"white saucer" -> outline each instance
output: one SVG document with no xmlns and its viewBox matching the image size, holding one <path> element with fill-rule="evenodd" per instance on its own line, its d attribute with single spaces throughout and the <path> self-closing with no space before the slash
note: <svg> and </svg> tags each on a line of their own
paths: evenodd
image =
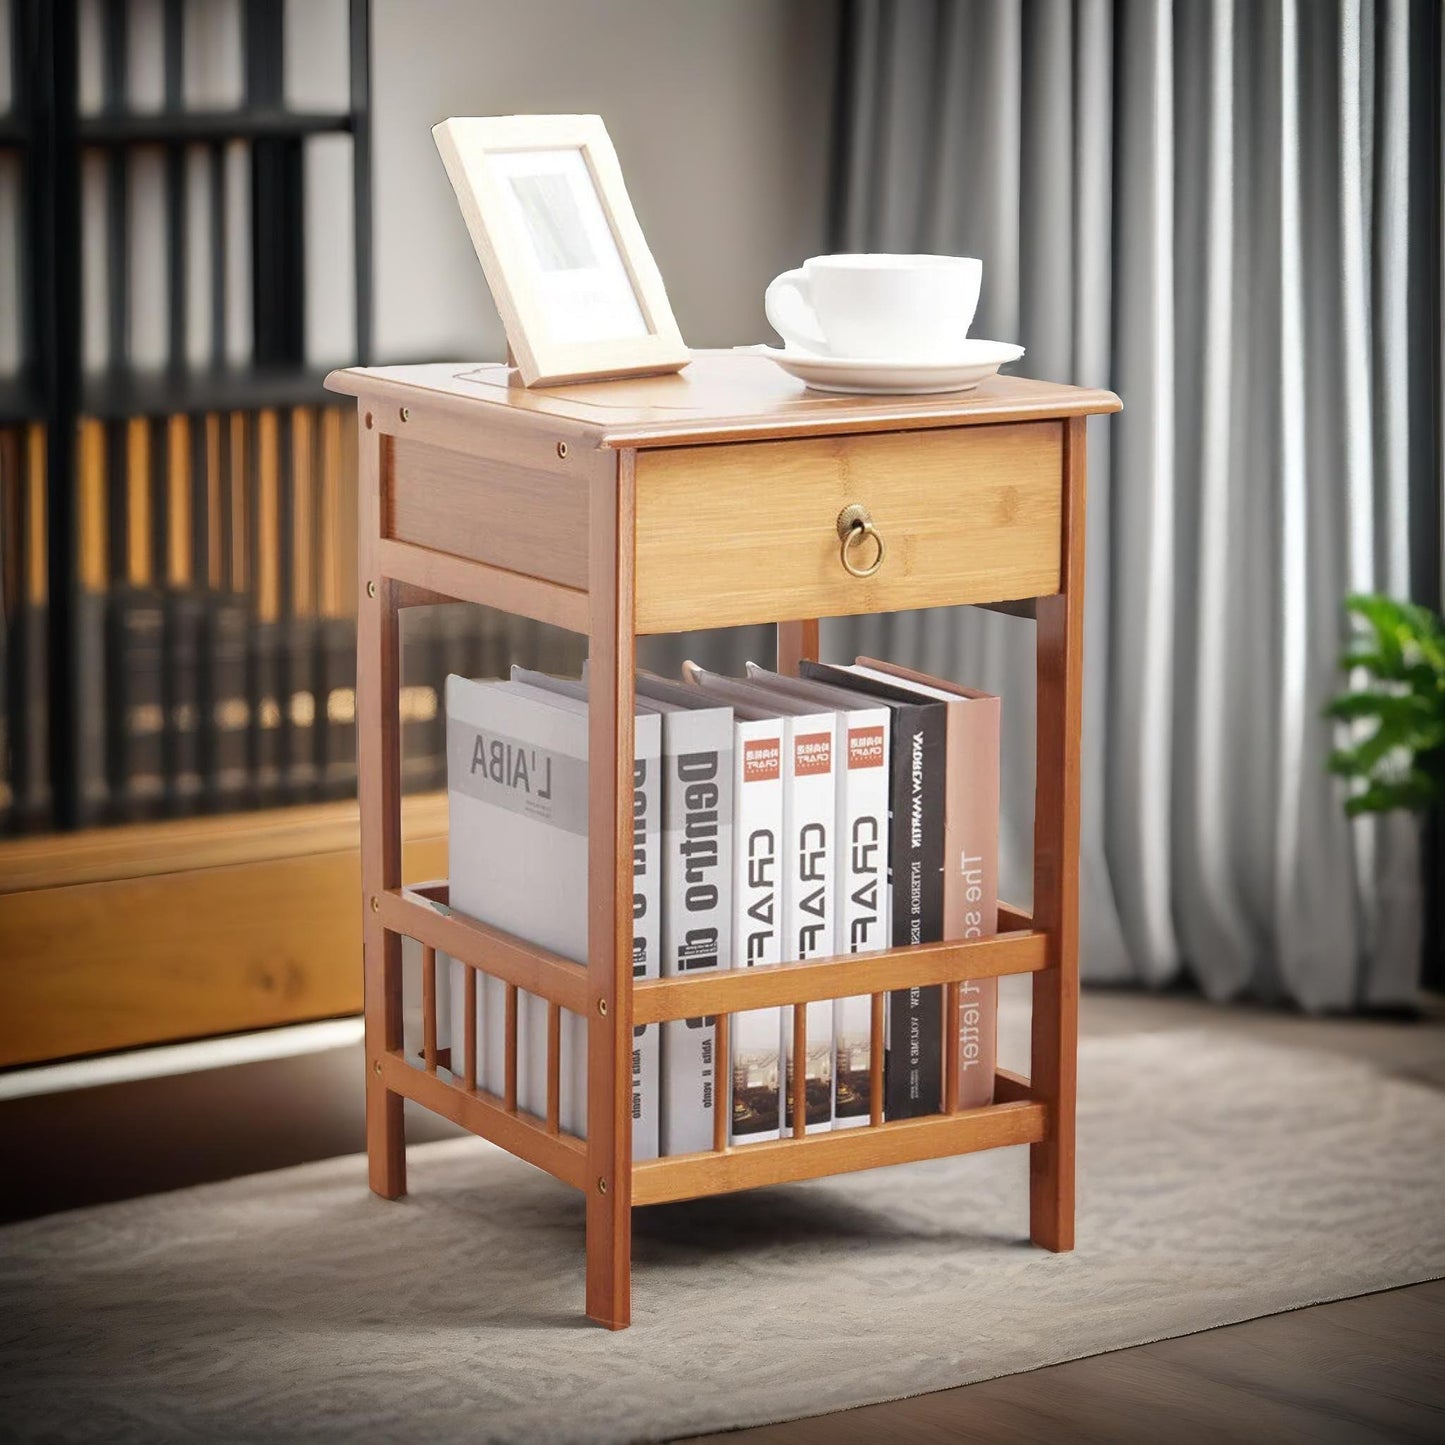
<svg viewBox="0 0 1445 1445">
<path fill-rule="evenodd" d="M 931 394 L 972 390 L 1002 365 L 1018 359 L 1025 352 L 1021 345 L 971 338 L 962 343 L 956 356 L 942 361 L 881 360 L 822 356 L 792 348 L 780 349 L 765 344 L 735 349 L 767 358 L 811 388 L 828 392 L 858 394 Z"/>
</svg>

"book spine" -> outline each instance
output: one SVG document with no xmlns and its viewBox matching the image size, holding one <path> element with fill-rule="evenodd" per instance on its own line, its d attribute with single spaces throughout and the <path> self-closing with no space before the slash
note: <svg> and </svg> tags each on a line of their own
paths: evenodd
<svg viewBox="0 0 1445 1445">
<path fill-rule="evenodd" d="M 164 637 L 165 771 L 167 783 L 167 811 L 180 816 L 196 812 L 202 797 L 202 761 L 200 748 L 201 688 L 201 658 L 205 620 L 205 606 L 202 597 L 191 588 L 169 590 L 164 603 Z"/>
<path fill-rule="evenodd" d="M 835 907 L 835 866 L 837 806 L 835 780 L 837 714 L 830 713 L 789 717 L 785 741 L 788 769 L 785 796 L 785 862 L 786 866 L 784 960 L 825 957 L 836 952 Z M 805 1076 L 805 1132 L 831 1130 L 834 1104 L 833 1001 L 821 1000 L 806 1004 L 805 1059 L 795 1058 L 793 1007 L 785 1008 L 783 1021 L 786 1050 L 784 1128 L 794 1128 L 792 1104 L 795 1070 L 802 1066 Z"/>
<path fill-rule="evenodd" d="M 839 713 L 838 786 L 838 938 L 840 952 L 865 953 L 884 949 L 889 943 L 888 836 L 888 804 L 890 717 L 886 707 Z M 834 1001 L 835 1095 L 834 1128 L 847 1128 L 869 1123 L 872 1110 L 872 997 L 865 995 Z"/>
<path fill-rule="evenodd" d="M 282 742 L 283 749 L 282 772 L 286 796 L 290 802 L 306 801 L 319 796 L 317 725 L 319 691 L 317 629 L 314 619 L 303 616 L 288 619 L 282 624 L 285 637 L 283 653 L 286 706 Z"/>
<path fill-rule="evenodd" d="M 356 673 L 356 631 L 354 623 L 346 617 L 323 618 L 318 637 L 318 725 L 316 741 L 318 760 L 319 790 L 325 799 L 345 798 L 355 795 L 357 774 L 355 695 Z"/>
<path fill-rule="evenodd" d="M 248 742 L 251 717 L 247 685 L 247 658 L 250 621 L 245 600 L 232 593 L 214 593 L 208 600 L 200 671 L 202 722 L 200 737 L 201 763 L 207 813 L 231 811 L 245 807 L 249 791 Z"/>
<path fill-rule="evenodd" d="M 633 801 L 633 980 L 642 980 L 660 977 L 662 894 L 661 866 L 662 834 L 661 718 L 654 715 L 637 717 Z M 634 1160 L 658 1158 L 660 1143 L 661 1025 L 654 1023 L 633 1025 L 633 1077 L 632 1152 Z M 581 1116 L 585 1122 L 586 1086 L 585 1053 L 580 1058 L 577 1088 Z"/>
<path fill-rule="evenodd" d="M 282 801 L 282 708 L 285 686 L 281 624 L 276 621 L 255 620 L 250 630 L 248 641 L 247 670 L 250 711 L 248 747 L 248 770 L 251 783 L 253 804 L 262 807 L 279 805 Z"/>
<path fill-rule="evenodd" d="M 117 821 L 138 821 L 160 816 L 165 799 L 164 738 L 165 702 L 162 681 L 164 615 L 159 593 L 126 587 L 112 594 L 108 615 L 108 695 L 114 700 L 109 720 L 108 768 L 113 806 Z"/>
<path fill-rule="evenodd" d="M 783 866 L 783 759 L 785 724 L 782 719 L 736 722 L 734 765 L 733 943 L 732 968 L 745 968 L 781 962 Z M 730 1031 L 730 1141 L 738 1145 L 781 1137 L 783 1058 L 782 1009 L 774 1007 L 733 1014 Z"/>
<path fill-rule="evenodd" d="M 438 667 L 438 640 L 431 608 L 408 608 L 401 615 L 401 683 L 399 701 L 401 728 L 402 779 L 403 791 L 425 791 L 441 786 L 445 777 L 445 724 L 439 697 L 438 680 L 446 674 Z M 545 1044 L 545 1008 L 543 1004 L 542 1037 Z"/>
<path fill-rule="evenodd" d="M 890 812 L 895 833 L 893 898 L 895 947 L 942 940 L 943 935 L 943 889 L 944 707 L 904 705 L 894 713 L 897 724 Z M 889 1119 L 915 1117 L 939 1111 L 942 1102 L 943 1000 L 941 986 L 896 990 L 889 996 L 887 1110 Z"/>
<path fill-rule="evenodd" d="M 662 972 L 669 978 L 716 970 L 730 955 L 731 814 L 732 810 L 732 724 L 726 713 L 670 713 L 665 720 L 664 799 L 665 808 Z M 715 1017 L 701 1016 L 664 1023 L 662 1040 L 663 1080 L 660 1146 L 664 1156 L 711 1150 L 719 1084 Z"/>
<path fill-rule="evenodd" d="M 981 696 L 949 705 L 948 790 L 946 805 L 946 866 L 944 880 L 945 938 L 971 939 L 993 936 L 997 931 L 1000 762 L 1000 702 L 997 697 Z M 962 981 L 959 985 L 959 1031 L 956 1041 L 959 1109 L 983 1107 L 993 1102 L 997 1057 L 997 978 Z"/>
</svg>

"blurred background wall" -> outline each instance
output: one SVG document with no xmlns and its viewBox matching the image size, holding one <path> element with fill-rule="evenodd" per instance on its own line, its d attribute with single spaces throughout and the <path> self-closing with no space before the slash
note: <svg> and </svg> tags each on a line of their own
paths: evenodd
<svg viewBox="0 0 1445 1445">
<path fill-rule="evenodd" d="M 430 134 L 431 125 L 450 115 L 600 112 L 616 147 L 633 204 L 664 279 L 682 333 L 691 346 L 725 346 L 764 340 L 769 333 L 762 313 L 762 291 L 772 276 L 825 247 L 838 6 L 830 0 L 771 0 L 681 5 L 674 0 L 610 0 L 605 5 L 543 0 L 512 6 L 487 0 L 374 0 L 372 33 L 375 122 L 376 351 L 383 360 L 502 356 L 505 340 Z"/>
</svg>

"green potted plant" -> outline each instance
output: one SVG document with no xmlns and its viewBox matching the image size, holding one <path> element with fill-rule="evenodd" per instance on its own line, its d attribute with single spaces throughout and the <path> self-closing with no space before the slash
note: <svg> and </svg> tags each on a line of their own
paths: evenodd
<svg viewBox="0 0 1445 1445">
<path fill-rule="evenodd" d="M 1345 604 L 1355 623 L 1354 635 L 1340 662 L 1343 670 L 1364 672 L 1363 685 L 1342 693 L 1327 706 L 1328 715 L 1355 727 L 1349 742 L 1331 753 L 1330 769 L 1354 785 L 1344 805 L 1351 816 L 1405 809 L 1426 814 L 1424 984 L 1433 989 L 1445 988 L 1445 826 L 1442 822 L 1442 802 L 1445 798 L 1445 622 L 1429 608 L 1375 594 L 1349 596 Z"/>
<path fill-rule="evenodd" d="M 1353 815 L 1397 809 L 1426 810 L 1438 804 L 1445 789 L 1445 622 L 1429 608 L 1379 595 L 1351 595 L 1344 605 L 1356 620 L 1355 636 L 1341 659 L 1341 669 L 1367 673 L 1365 686 L 1342 693 L 1328 705 L 1327 714 L 1343 722 L 1368 726 L 1367 732 L 1331 753 L 1330 770 L 1357 785 L 1344 806 Z"/>
</svg>

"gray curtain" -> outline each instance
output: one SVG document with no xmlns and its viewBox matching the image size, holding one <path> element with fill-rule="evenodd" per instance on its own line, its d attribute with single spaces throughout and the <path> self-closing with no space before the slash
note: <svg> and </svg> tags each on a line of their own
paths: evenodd
<svg viewBox="0 0 1445 1445">
<path fill-rule="evenodd" d="M 1417 825 L 1405 816 L 1350 824 L 1324 765 L 1333 737 L 1319 710 L 1334 688 L 1346 592 L 1422 593 L 1437 581 L 1440 288 L 1440 26 L 1438 0 L 1209 0 L 1110 4 L 1108 0 L 976 0 L 972 3 L 866 2 L 846 6 L 835 250 L 939 251 L 983 258 L 983 296 L 973 334 L 1025 343 L 1020 372 L 1117 390 L 1124 414 L 1091 422 L 1084 783 L 1084 977 L 1162 985 L 1188 973 L 1212 998 L 1288 996 L 1313 1011 L 1411 1000 L 1418 979 L 1420 900 Z M 1031 841 L 1032 636 L 1029 623 L 966 609 L 833 625 L 824 636 L 832 653 L 875 647 L 1001 692 L 1011 719 L 1005 764 L 1004 884 L 1026 895 Z"/>
</svg>

